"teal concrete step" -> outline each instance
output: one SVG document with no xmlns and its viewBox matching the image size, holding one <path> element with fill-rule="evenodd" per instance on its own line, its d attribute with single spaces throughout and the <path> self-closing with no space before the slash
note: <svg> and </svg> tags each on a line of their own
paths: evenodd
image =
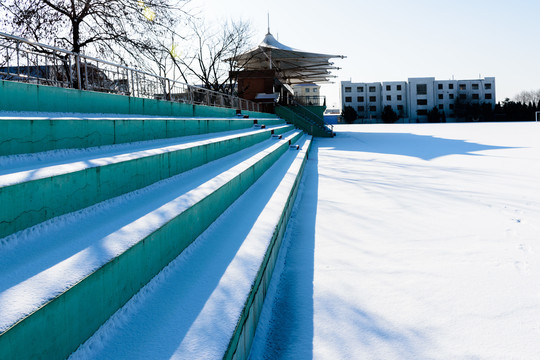
<svg viewBox="0 0 540 360">
<path fill-rule="evenodd" d="M 50 117 L 41 116 L 37 117 L 0 117 L 0 156 L 8 155 L 40 152 L 59 149 L 83 148 L 140 141 L 170 138 L 250 128 L 255 121 L 268 126 L 284 124 L 284 121 L 278 118 L 204 118 L 138 117 L 131 116 L 119 117 Z"/>
<path fill-rule="evenodd" d="M 84 90 L 80 90 L 10 81 L 0 79 L 0 111 L 23 112 L 81 113 L 104 114 L 125 114 L 153 116 L 164 116 L 210 118 L 234 117 L 237 113 L 237 109 L 175 102 L 155 99 L 142 98 Z M 254 111 L 242 110 L 241 113 L 252 118 L 275 118 L 274 114 L 263 113 Z"/>
<path fill-rule="evenodd" d="M 263 129 L 223 134 L 216 133 L 214 137 L 201 140 L 195 137 L 186 142 L 180 138 L 175 145 L 156 147 L 140 145 L 136 147 L 123 147 L 121 152 L 113 148 L 108 152 L 101 151 L 96 157 L 91 154 L 79 155 L 64 161 L 47 163 L 47 158 L 23 169 L 15 163 L 0 170 L 0 204 L 10 204 L 0 207 L 0 238 L 4 237 L 57 216 L 84 208 L 105 200 L 149 185 L 248 147 L 269 138 L 273 134 L 281 134 L 292 129 L 291 125 L 280 125 Z"/>
<path fill-rule="evenodd" d="M 117 198 L 73 214 L 67 214 L 48 228 L 37 229 L 34 238 L 32 229 L 28 229 L 12 244 L 1 243 L 0 260 L 0 355 L 0 359 L 63 358 L 72 352 L 155 275 L 177 256 L 270 167 L 281 155 L 289 150 L 289 142 L 295 142 L 303 135 L 300 131 L 291 131 L 281 139 L 270 139 L 225 158 L 217 160 L 178 176 L 178 182 L 174 182 L 175 177 L 136 191 L 138 195 L 127 194 Z M 245 335 L 239 335 L 237 343 L 245 345 Z M 96 218 L 86 218 L 87 213 L 97 213 Z M 250 156 L 238 161 L 239 154 Z M 114 209 L 118 201 L 123 207 Z M 111 215 L 106 212 L 113 207 Z"/>
<path fill-rule="evenodd" d="M 310 136 L 305 135 L 295 143 L 301 149 L 296 151 L 296 146 L 286 152 L 187 249 L 174 260 L 104 324 L 98 331 L 73 354 L 73 360 L 83 359 L 121 358 L 186 359 L 246 359 L 272 272 L 292 206 L 294 201 L 311 141 Z"/>
</svg>

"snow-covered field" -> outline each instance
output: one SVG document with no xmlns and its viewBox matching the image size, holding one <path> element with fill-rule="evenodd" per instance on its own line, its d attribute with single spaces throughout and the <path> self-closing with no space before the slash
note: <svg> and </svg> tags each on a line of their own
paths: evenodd
<svg viewBox="0 0 540 360">
<path fill-rule="evenodd" d="M 287 234 L 262 317 L 251 354 L 252 359 L 536 359 L 540 356 L 540 123 L 471 123 L 467 124 L 413 124 L 337 126 L 335 139 L 316 139 L 307 165 L 304 180 Z"/>
</svg>

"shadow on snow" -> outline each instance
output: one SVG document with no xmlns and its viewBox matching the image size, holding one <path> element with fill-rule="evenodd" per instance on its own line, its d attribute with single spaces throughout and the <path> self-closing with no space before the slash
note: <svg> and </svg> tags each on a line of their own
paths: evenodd
<svg viewBox="0 0 540 360">
<path fill-rule="evenodd" d="M 369 153 L 374 153 L 398 155 L 414 157 L 428 161 L 440 157 L 451 155 L 465 155 L 482 156 L 476 152 L 491 150 L 504 149 L 512 148 L 508 147 L 479 144 L 462 140 L 442 138 L 432 136 L 407 133 L 376 133 L 348 132 L 344 131 L 338 133 L 337 137 L 331 142 L 335 150 L 342 151 L 357 151 Z"/>
</svg>

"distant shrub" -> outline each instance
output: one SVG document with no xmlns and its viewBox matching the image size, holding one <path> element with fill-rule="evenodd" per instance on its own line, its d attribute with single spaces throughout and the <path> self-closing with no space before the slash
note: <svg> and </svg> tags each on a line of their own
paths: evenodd
<svg viewBox="0 0 540 360">
<path fill-rule="evenodd" d="M 356 111 L 353 107 L 349 106 L 345 106 L 345 107 L 342 112 L 342 114 L 344 121 L 348 124 L 352 124 L 358 117 L 358 115 Z"/>
<path fill-rule="evenodd" d="M 398 119 L 398 115 L 389 104 L 383 108 L 383 110 L 381 114 L 381 118 L 384 123 L 395 123 Z"/>
</svg>

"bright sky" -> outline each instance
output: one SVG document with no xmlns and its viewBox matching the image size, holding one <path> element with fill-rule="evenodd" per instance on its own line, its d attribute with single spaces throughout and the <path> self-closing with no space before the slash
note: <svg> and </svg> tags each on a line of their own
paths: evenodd
<svg viewBox="0 0 540 360">
<path fill-rule="evenodd" d="M 335 84 L 323 85 L 322 93 L 326 95 L 328 107 L 339 107 L 339 81 L 346 80 L 361 82 L 406 80 L 410 77 L 434 77 L 441 80 L 454 79 L 471 79 L 490 76 L 496 77 L 497 101 L 512 98 L 521 91 L 540 89 L 540 0 L 455 0 L 451 2 L 428 0 L 355 0 L 309 0 L 274 0 L 270 1 L 252 0 L 192 0 L 192 5 L 201 7 L 203 17 L 211 21 L 229 18 L 239 18 L 251 21 L 256 34 L 256 43 L 261 42 L 267 31 L 267 12 L 270 12 L 270 27 L 273 34 L 279 41 L 289 46 L 307 51 L 346 55 L 346 60 L 335 59 L 335 64 L 343 69 L 335 72 Z"/>
</svg>

